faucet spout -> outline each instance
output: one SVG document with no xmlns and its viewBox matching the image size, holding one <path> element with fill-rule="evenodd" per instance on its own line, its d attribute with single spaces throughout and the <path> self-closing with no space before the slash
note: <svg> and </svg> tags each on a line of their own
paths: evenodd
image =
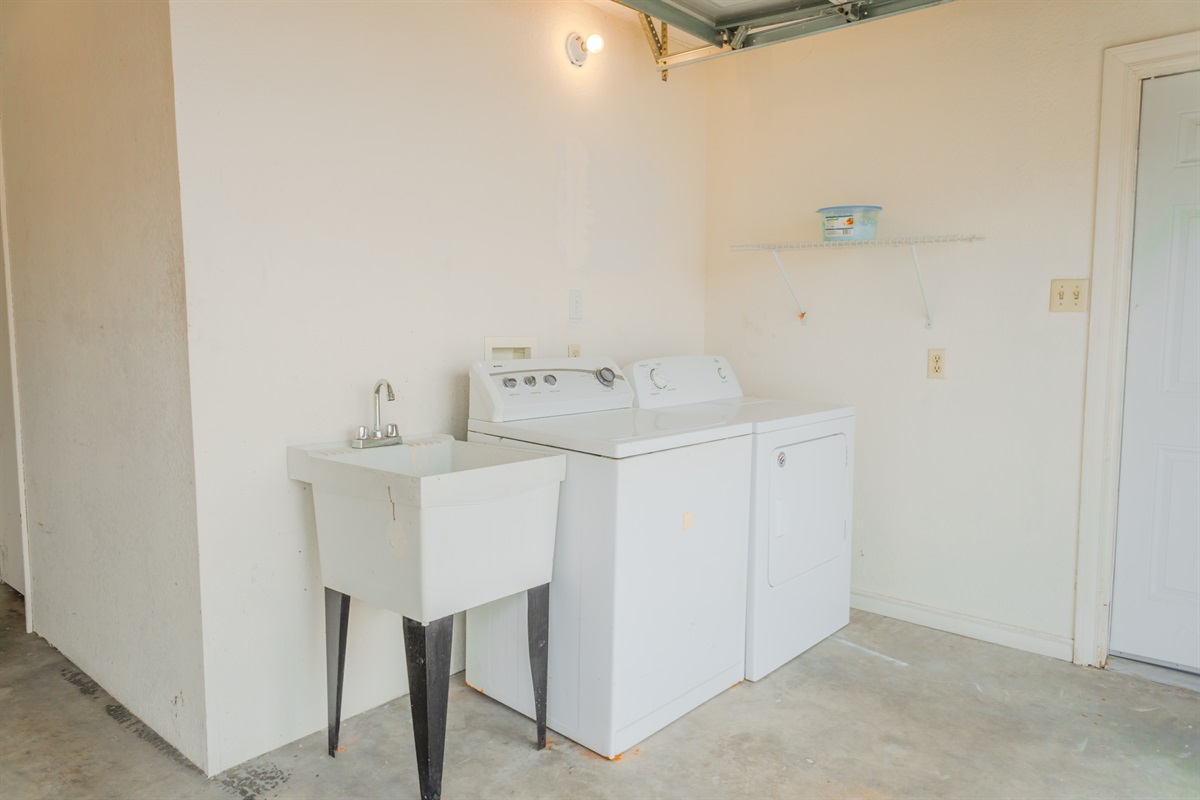
<svg viewBox="0 0 1200 800">
<path fill-rule="evenodd" d="M 381 398 L 381 391 L 386 388 L 388 401 L 395 401 L 395 394 L 392 386 L 388 380 L 381 379 L 375 383 L 373 391 L 374 423 L 374 430 L 368 430 L 366 426 L 359 426 L 358 435 L 350 441 L 351 447 L 358 449 L 379 447 L 398 444 L 402 441 L 398 431 L 398 426 L 393 423 L 388 425 L 385 433 L 381 420 L 380 406 Z"/>
<path fill-rule="evenodd" d="M 374 410 L 374 426 L 373 435 L 377 438 L 381 438 L 383 434 L 381 423 L 380 406 L 380 391 L 386 386 L 388 401 L 394 401 L 395 397 L 392 385 L 385 379 L 380 379 L 375 385 L 373 392 Z"/>
</svg>

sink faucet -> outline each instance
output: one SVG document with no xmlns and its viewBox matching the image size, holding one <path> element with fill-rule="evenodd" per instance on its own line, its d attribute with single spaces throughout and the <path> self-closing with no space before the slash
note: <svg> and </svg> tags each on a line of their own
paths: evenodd
<svg viewBox="0 0 1200 800">
<path fill-rule="evenodd" d="M 351 440 L 351 446 L 358 449 L 376 447 L 399 444 L 401 440 L 396 423 L 390 423 L 383 429 L 380 412 L 381 390 L 386 388 L 388 401 L 395 401 L 394 389 L 387 379 L 381 379 L 376 382 L 373 391 L 374 427 L 371 431 L 365 426 L 359 426 L 356 438 Z"/>
<path fill-rule="evenodd" d="M 374 425 L 373 434 L 374 438 L 380 438 L 384 436 L 384 432 L 381 426 L 380 403 L 380 392 L 382 388 L 386 387 L 387 391 L 388 401 L 394 401 L 395 397 L 393 389 L 389 381 L 385 379 L 381 379 L 376 382 L 373 390 L 374 410 Z"/>
</svg>

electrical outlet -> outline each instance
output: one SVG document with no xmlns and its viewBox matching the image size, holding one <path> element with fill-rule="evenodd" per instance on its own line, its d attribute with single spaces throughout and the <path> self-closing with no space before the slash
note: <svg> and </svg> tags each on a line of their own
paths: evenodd
<svg viewBox="0 0 1200 800">
<path fill-rule="evenodd" d="M 1090 281 L 1086 279 L 1056 279 L 1051 281 L 1051 295 L 1049 311 L 1054 312 L 1082 312 L 1088 309 L 1088 297 Z"/>
<path fill-rule="evenodd" d="M 568 344 L 567 349 L 567 356 L 570 358 L 577 358 L 581 356 L 581 344 Z"/>
<path fill-rule="evenodd" d="M 569 321 L 582 321 L 582 292 L 578 289 L 573 289 L 569 291 Z"/>
<path fill-rule="evenodd" d="M 940 348 L 932 348 L 928 350 L 927 359 L 927 378 L 934 379 L 945 379 L 945 350 Z"/>
</svg>

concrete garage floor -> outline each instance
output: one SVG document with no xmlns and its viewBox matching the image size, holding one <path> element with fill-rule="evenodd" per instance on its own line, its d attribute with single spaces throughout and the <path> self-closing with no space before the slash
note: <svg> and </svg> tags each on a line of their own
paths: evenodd
<svg viewBox="0 0 1200 800">
<path fill-rule="evenodd" d="M 759 683 L 737 685 L 611 763 L 553 734 L 550 751 L 533 751 L 534 724 L 466 687 L 461 674 L 452 678 L 444 790 L 447 800 L 474 798 L 1081 798 L 1198 798 L 1200 792 L 1200 696 L 1192 690 L 1154 683 L 1138 676 L 1093 670 L 856 611 L 850 626 Z M 418 798 L 407 697 L 344 721 L 342 741 L 347 750 L 334 760 L 325 755 L 323 730 L 214 777 L 205 777 L 44 640 L 24 633 L 22 600 L 3 586 L 0 638 L 0 798 L 154 798 Z"/>
</svg>

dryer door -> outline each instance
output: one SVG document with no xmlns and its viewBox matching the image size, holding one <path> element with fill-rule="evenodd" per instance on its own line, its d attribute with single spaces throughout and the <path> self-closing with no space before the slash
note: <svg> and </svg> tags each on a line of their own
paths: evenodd
<svg viewBox="0 0 1200 800">
<path fill-rule="evenodd" d="M 778 586 L 835 559 L 842 551 L 847 536 L 846 497 L 848 477 L 848 443 L 845 435 L 838 434 L 782 446 L 774 449 L 767 470 L 769 477 L 768 583 L 772 586 Z"/>
</svg>

